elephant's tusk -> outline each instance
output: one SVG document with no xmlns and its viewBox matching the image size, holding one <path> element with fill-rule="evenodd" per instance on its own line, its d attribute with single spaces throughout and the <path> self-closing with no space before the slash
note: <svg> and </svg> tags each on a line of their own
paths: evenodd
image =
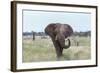
<svg viewBox="0 0 100 73">
<path fill-rule="evenodd" d="M 69 38 L 66 40 L 68 41 L 68 45 L 66 45 L 62 48 L 66 49 L 70 47 L 71 43 Z"/>
</svg>

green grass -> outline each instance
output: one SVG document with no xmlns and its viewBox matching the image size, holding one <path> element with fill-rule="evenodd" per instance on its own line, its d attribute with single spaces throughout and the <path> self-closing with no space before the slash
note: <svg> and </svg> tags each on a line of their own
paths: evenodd
<svg viewBox="0 0 100 73">
<path fill-rule="evenodd" d="M 46 39 L 41 39 L 40 37 L 36 37 L 36 38 L 33 42 L 32 38 L 23 38 L 23 56 L 22 54 L 23 58 L 23 62 L 32 62 L 47 61 L 55 61 L 57 60 L 56 56 L 55 49 L 52 42 L 50 38 Z M 91 58 L 90 51 L 91 51 L 90 44 L 90 38 L 88 37 L 78 37 L 79 46 L 76 46 L 74 41 L 72 39 L 71 42 L 72 46 L 68 49 L 64 49 L 63 52 L 63 58 L 62 56 L 61 60 L 82 60 L 89 59 Z"/>
</svg>

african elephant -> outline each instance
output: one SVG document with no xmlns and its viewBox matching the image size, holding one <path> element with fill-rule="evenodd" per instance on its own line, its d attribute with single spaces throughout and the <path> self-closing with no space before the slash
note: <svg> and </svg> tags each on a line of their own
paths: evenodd
<svg viewBox="0 0 100 73">
<path fill-rule="evenodd" d="M 52 23 L 48 25 L 47 26 L 45 29 L 45 33 L 50 36 L 53 42 L 56 52 L 57 57 L 58 59 L 62 56 L 63 48 L 65 49 L 70 47 L 70 39 L 68 39 L 68 37 L 72 35 L 73 34 L 73 30 L 71 26 L 67 24 L 56 23 Z M 68 45 L 65 45 L 65 39 L 66 37 L 68 42 Z"/>
</svg>

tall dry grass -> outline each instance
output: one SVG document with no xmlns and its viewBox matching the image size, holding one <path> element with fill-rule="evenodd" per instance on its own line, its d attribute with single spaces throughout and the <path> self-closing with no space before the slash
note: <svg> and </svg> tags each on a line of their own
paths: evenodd
<svg viewBox="0 0 100 73">
<path fill-rule="evenodd" d="M 37 62 L 42 61 L 55 61 L 57 60 L 56 57 L 55 49 L 52 42 L 50 38 L 46 39 L 41 39 L 38 35 L 34 41 L 33 42 L 32 38 L 23 38 L 23 51 L 22 55 L 23 59 L 23 62 L 35 62 L 39 61 Z M 90 37 L 77 37 L 75 38 L 77 42 L 77 40 L 78 38 L 79 46 L 76 46 L 75 43 L 75 39 L 74 41 L 71 37 L 71 44 L 72 44 L 70 48 L 68 49 L 64 49 L 63 52 L 63 58 L 62 56 L 61 60 L 83 60 L 90 59 L 91 57 L 91 48 L 90 44 L 91 40 L 90 42 Z"/>
</svg>

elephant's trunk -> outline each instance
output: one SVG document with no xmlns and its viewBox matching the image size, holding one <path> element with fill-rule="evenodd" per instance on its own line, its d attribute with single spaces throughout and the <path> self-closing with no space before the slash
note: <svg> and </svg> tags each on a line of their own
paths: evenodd
<svg viewBox="0 0 100 73">
<path fill-rule="evenodd" d="M 71 44 L 70 39 L 67 39 L 68 43 L 68 45 L 66 45 L 62 48 L 66 49 L 69 48 Z"/>
<path fill-rule="evenodd" d="M 65 43 L 65 36 L 64 35 L 60 33 L 61 34 L 57 34 L 57 37 L 56 35 L 55 39 L 59 44 L 61 47 L 61 48 L 65 48 L 65 49 L 69 48 L 71 44 L 70 39 L 67 38 L 68 44 L 67 46 Z"/>
<path fill-rule="evenodd" d="M 63 48 L 65 49 L 69 48 L 71 44 L 70 39 L 67 39 L 68 43 L 68 45 L 65 44 L 65 38 L 61 37 L 63 38 L 57 39 L 55 40 L 58 41 L 59 45 Z"/>
</svg>

